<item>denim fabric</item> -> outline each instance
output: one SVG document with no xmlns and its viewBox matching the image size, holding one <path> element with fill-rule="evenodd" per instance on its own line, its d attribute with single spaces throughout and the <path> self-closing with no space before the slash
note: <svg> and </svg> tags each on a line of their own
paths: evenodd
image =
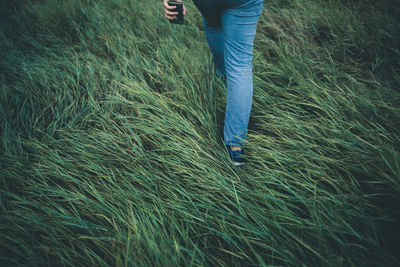
<svg viewBox="0 0 400 267">
<path fill-rule="evenodd" d="M 212 54 L 217 74 L 222 75 L 226 75 L 227 91 L 227 101 L 225 110 L 224 133 L 224 141 L 226 145 L 237 146 L 241 146 L 247 135 L 247 131 L 252 104 L 253 88 L 252 68 L 253 48 L 253 43 L 256 32 L 256 28 L 259 16 L 261 13 L 263 0 L 193 0 L 195 4 L 203 15 L 203 22 L 206 34 L 207 41 Z"/>
</svg>

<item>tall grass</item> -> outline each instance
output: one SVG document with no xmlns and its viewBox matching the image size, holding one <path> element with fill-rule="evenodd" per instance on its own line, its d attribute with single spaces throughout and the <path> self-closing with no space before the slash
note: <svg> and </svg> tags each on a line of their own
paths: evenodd
<svg viewBox="0 0 400 267">
<path fill-rule="evenodd" d="M 255 42 L 254 59 L 254 98 L 246 150 L 247 166 L 235 169 L 229 161 L 222 138 L 226 90 L 224 81 L 215 77 L 199 14 L 191 2 L 187 1 L 188 13 L 184 26 L 173 25 L 164 19 L 161 1 L 20 0 L 0 2 L 0 150 L 0 259 L 3 265 L 95 265 L 196 266 L 200 265 L 249 266 L 283 265 L 288 266 L 381 266 L 398 265 L 400 201 L 400 153 L 399 5 L 396 1 L 282 0 L 265 1 Z"/>
</svg>

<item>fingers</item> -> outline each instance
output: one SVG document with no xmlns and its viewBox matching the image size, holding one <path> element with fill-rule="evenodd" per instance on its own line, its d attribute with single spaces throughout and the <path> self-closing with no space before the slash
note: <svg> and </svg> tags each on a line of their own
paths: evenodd
<svg viewBox="0 0 400 267">
<path fill-rule="evenodd" d="M 166 18 L 170 20 L 178 18 L 175 16 L 171 16 L 165 15 L 165 19 Z"/>
<path fill-rule="evenodd" d="M 164 8 L 167 12 L 167 10 L 172 10 L 176 8 L 177 7 L 168 5 L 168 0 L 166 0 L 163 2 Z"/>
<path fill-rule="evenodd" d="M 168 5 L 168 0 L 164 0 L 163 4 L 164 8 L 165 17 L 170 20 L 177 18 L 175 17 L 177 16 L 173 16 L 178 14 L 178 12 L 174 12 L 170 10 L 173 10 L 177 7 L 171 6 Z"/>
<path fill-rule="evenodd" d="M 164 14 L 165 12 L 165 14 L 170 16 L 177 15 L 178 15 L 178 12 L 174 12 L 167 10 L 165 10 Z"/>
<path fill-rule="evenodd" d="M 173 16 L 176 15 L 178 14 L 178 12 L 173 12 L 165 10 L 165 17 L 170 20 L 177 18 L 175 17 L 177 16 Z"/>
<path fill-rule="evenodd" d="M 165 17 L 170 20 L 177 18 L 176 15 L 178 15 L 178 13 L 177 11 L 173 11 L 171 10 L 175 10 L 176 7 L 175 6 L 171 6 L 168 4 L 168 0 L 164 0 L 163 4 L 164 8 Z M 186 8 L 184 4 L 183 6 L 183 14 L 185 17 L 186 13 Z M 174 1 L 182 2 L 183 1 L 177 0 Z"/>
</svg>

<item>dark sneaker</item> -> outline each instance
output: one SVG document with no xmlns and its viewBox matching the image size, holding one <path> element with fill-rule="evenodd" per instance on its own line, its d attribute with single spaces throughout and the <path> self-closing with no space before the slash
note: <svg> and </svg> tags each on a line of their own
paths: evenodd
<svg viewBox="0 0 400 267">
<path fill-rule="evenodd" d="M 244 164 L 244 157 L 243 159 L 244 153 L 244 148 L 241 149 L 243 150 L 237 150 L 233 151 L 231 148 L 231 146 L 226 146 L 228 150 L 229 154 L 229 156 L 235 166 L 239 166 Z"/>
</svg>

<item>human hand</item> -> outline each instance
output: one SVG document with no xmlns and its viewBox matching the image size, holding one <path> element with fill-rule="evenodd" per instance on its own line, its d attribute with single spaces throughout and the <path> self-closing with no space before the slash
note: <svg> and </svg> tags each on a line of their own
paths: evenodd
<svg viewBox="0 0 400 267">
<path fill-rule="evenodd" d="M 170 20 L 175 19 L 178 12 L 174 12 L 170 10 L 173 10 L 177 7 L 168 5 L 168 1 L 170 0 L 164 0 L 163 5 L 164 5 L 164 9 L 165 17 Z M 186 8 L 184 4 L 183 6 L 183 14 L 185 17 L 186 13 Z M 176 2 L 182 2 L 182 0 L 173 0 Z"/>
</svg>

